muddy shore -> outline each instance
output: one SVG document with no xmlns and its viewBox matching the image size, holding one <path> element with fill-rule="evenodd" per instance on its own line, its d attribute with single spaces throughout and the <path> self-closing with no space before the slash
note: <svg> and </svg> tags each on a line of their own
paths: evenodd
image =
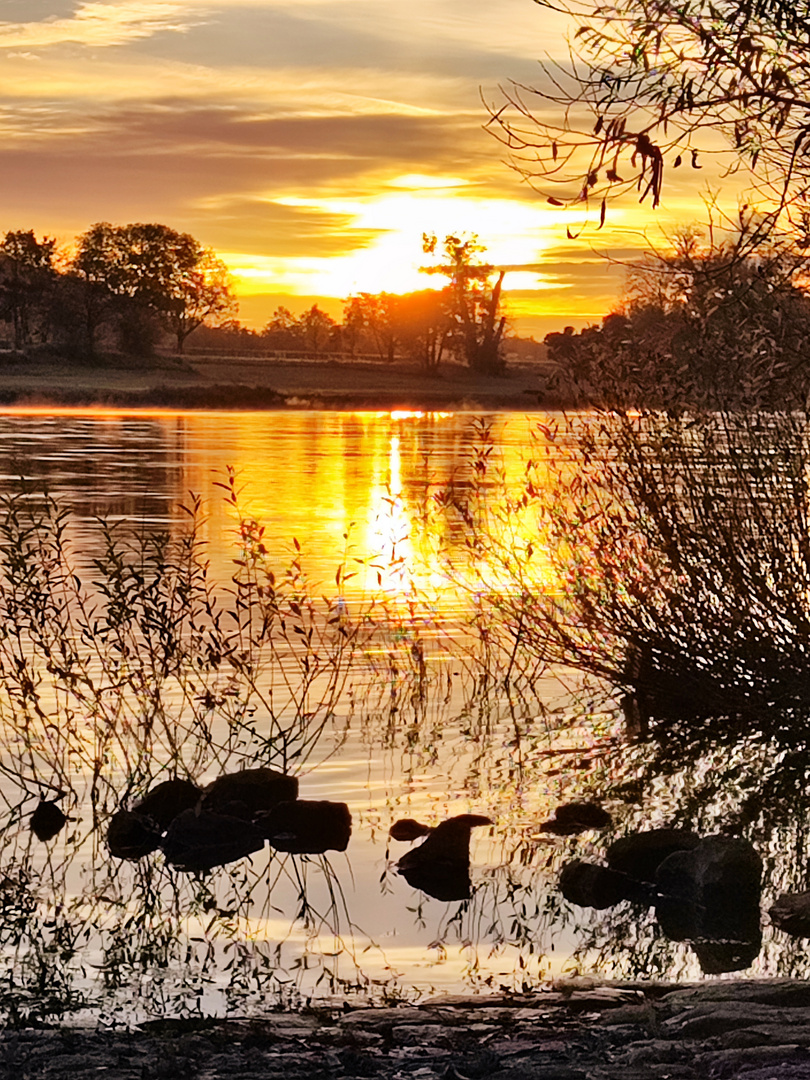
<svg viewBox="0 0 810 1080">
<path fill-rule="evenodd" d="M 463 366 L 448 364 L 432 375 L 402 361 L 389 364 L 343 360 L 306 360 L 224 356 L 152 357 L 140 360 L 110 357 L 88 364 L 48 357 L 29 359 L 0 355 L 0 405 L 25 407 L 69 406 L 138 408 L 243 409 L 324 409 L 362 411 L 414 410 L 423 411 L 533 411 L 562 404 L 557 394 L 550 392 L 548 374 L 536 366 L 514 365 L 501 377 L 476 375 Z"/>
<path fill-rule="evenodd" d="M 559 984 L 532 994 L 434 998 L 421 1004 L 378 1008 L 328 1007 L 242 1019 L 157 1020 L 133 1030 L 38 1029 L 0 1032 L 0 1076 L 22 1080 L 71 1080 L 87 1074 L 117 1080 L 334 1080 L 359 1076 L 381 1080 L 660 1080 L 709 1080 L 740 1077 L 746 1080 L 810 1080 L 810 984 L 795 980 L 719 981 L 684 987 L 660 983 L 611 983 L 585 979 Z"/>
</svg>

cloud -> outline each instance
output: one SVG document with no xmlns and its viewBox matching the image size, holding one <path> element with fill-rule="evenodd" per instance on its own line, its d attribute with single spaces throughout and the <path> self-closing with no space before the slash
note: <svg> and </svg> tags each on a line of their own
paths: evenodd
<svg viewBox="0 0 810 1080">
<path fill-rule="evenodd" d="M 118 3 L 105 3 L 88 0 L 79 4 L 70 16 L 23 22 L 0 22 L 0 49 L 28 50 L 68 44 L 76 44 L 97 48 L 116 46 L 164 32 L 183 32 L 199 21 L 188 4 L 175 0 L 130 0 Z"/>
</svg>

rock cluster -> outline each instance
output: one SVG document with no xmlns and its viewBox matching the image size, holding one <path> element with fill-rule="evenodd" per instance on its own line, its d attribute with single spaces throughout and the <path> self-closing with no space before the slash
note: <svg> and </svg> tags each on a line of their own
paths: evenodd
<svg viewBox="0 0 810 1080">
<path fill-rule="evenodd" d="M 659 927 L 668 939 L 689 942 L 705 974 L 717 974 L 745 969 L 754 961 L 761 947 L 760 910 L 762 865 L 759 855 L 747 840 L 722 834 L 705 837 L 683 830 L 660 829 L 629 835 L 609 845 L 606 854 L 607 866 L 575 859 L 562 869 L 559 885 L 563 896 L 573 904 L 603 909 L 625 900 L 653 907 Z"/>
<path fill-rule="evenodd" d="M 112 856 L 125 859 L 140 859 L 161 847 L 167 862 L 183 870 L 202 873 L 242 858 L 262 849 L 267 841 L 279 851 L 318 854 L 330 850 L 345 851 L 351 834 L 351 815 L 345 803 L 298 799 L 298 779 L 264 767 L 222 775 L 203 790 L 184 778 L 171 779 L 158 784 L 130 809 L 122 809 L 113 815 L 108 826 L 107 843 Z"/>
</svg>

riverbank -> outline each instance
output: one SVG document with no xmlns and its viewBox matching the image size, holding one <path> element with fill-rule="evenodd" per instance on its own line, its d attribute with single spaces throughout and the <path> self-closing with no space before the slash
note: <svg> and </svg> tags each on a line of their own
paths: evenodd
<svg viewBox="0 0 810 1080">
<path fill-rule="evenodd" d="M 0 406 L 60 406 L 215 409 L 321 409 L 363 411 L 531 411 L 565 404 L 549 392 L 547 377 L 539 366 L 515 365 L 502 377 L 477 375 L 461 365 L 446 365 L 433 375 L 403 361 L 390 364 L 344 360 L 306 360 L 247 357 L 153 357 L 142 359 L 112 357 L 89 364 L 46 357 L 27 359 L 7 355 L 0 358 Z"/>
<path fill-rule="evenodd" d="M 711 1080 L 732 1077 L 747 1080 L 810 1080 L 810 984 L 797 980 L 719 981 L 690 986 L 644 982 L 610 983 L 584 979 L 558 984 L 532 994 L 437 998 L 418 1005 L 356 1009 L 341 1005 L 247 1019 L 156 1020 L 133 1031 L 62 1029 L 7 1031 L 0 1035 L 0 1075 L 26 1080 L 70 1080 L 91 1073 L 113 1080 L 335 1080 L 352 1077 L 392 1080 Z"/>
</svg>

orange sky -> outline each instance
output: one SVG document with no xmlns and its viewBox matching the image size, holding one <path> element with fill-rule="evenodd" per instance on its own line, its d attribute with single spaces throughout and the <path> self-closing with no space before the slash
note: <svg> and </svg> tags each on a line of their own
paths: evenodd
<svg viewBox="0 0 810 1080">
<path fill-rule="evenodd" d="M 317 301 L 336 314 L 352 291 L 405 291 L 432 283 L 419 273 L 422 231 L 478 233 L 492 262 L 528 267 L 507 276 L 507 302 L 518 332 L 541 334 L 566 323 L 594 321 L 614 303 L 624 275 L 620 264 L 661 231 L 704 217 L 695 174 L 668 174 L 662 209 L 654 213 L 629 201 L 613 210 L 606 229 L 575 242 L 566 239 L 566 224 L 577 225 L 577 211 L 552 208 L 503 162 L 503 148 L 482 129 L 488 115 L 481 100 L 498 103 L 498 86 L 511 79 L 532 83 L 542 78 L 537 60 L 565 53 L 565 23 L 528 0 L 273 0 L 0 0 L 0 31 L 3 229 L 34 229 L 67 244 L 93 222 L 159 221 L 190 233 L 219 252 L 236 276 L 243 322 L 260 327 L 280 303 L 299 311 Z"/>
</svg>

